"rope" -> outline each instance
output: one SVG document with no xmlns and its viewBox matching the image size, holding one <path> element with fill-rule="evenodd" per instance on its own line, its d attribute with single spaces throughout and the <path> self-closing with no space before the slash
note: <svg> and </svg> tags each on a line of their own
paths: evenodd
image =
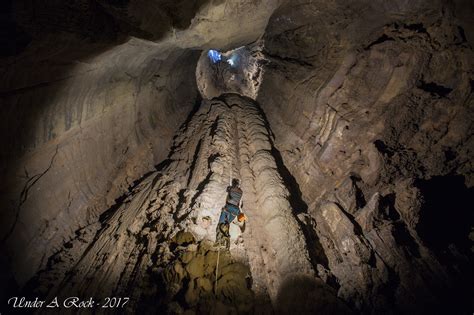
<svg viewBox="0 0 474 315">
<path fill-rule="evenodd" d="M 233 117 L 233 121 L 234 123 L 232 127 L 231 125 L 231 130 L 234 130 L 234 137 L 233 137 L 235 148 L 235 155 L 237 171 L 237 175 L 238 177 L 240 166 L 240 159 L 239 154 L 240 156 L 239 150 L 240 152 L 239 145 L 238 124 L 237 122 L 236 115 L 234 112 Z M 232 157 L 230 157 L 229 181 L 229 186 L 232 186 L 232 163 L 233 165 Z"/>
<path fill-rule="evenodd" d="M 219 260 L 220 252 L 220 248 L 218 248 L 218 252 L 217 259 L 216 267 L 215 282 L 215 294 L 217 294 L 217 284 L 218 276 Z"/>
<path fill-rule="evenodd" d="M 232 161 L 231 159 L 229 170 L 229 186 L 232 186 Z"/>
</svg>

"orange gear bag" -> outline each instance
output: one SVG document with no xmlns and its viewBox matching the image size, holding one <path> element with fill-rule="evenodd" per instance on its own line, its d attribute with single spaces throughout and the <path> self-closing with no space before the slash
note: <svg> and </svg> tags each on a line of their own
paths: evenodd
<svg viewBox="0 0 474 315">
<path fill-rule="evenodd" d="M 246 218 L 245 214 L 241 213 L 238 215 L 238 222 L 243 222 L 247 220 L 247 216 Z"/>
</svg>

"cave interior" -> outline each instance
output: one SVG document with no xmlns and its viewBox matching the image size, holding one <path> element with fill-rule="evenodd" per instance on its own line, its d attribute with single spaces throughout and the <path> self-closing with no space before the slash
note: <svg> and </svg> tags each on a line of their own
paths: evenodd
<svg viewBox="0 0 474 315">
<path fill-rule="evenodd" d="M 471 314 L 474 310 L 473 288 L 474 216 L 473 129 L 474 115 L 474 2 L 467 0 L 336 0 L 332 1 L 272 0 L 43 0 L 9 0 L 1 3 L 0 160 L 0 238 L 0 310 L 49 312 L 44 308 L 11 303 L 13 296 L 48 301 L 76 296 L 111 302 L 109 309 L 74 309 L 81 314 L 113 312 L 157 314 Z M 230 249 L 215 246 L 216 229 L 231 181 L 238 178 L 243 193 L 241 209 L 248 219 L 230 223 Z"/>
</svg>

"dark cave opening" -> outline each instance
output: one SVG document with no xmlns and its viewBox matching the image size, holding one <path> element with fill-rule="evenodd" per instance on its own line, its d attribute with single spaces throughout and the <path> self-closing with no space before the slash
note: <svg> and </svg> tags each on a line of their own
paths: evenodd
<svg viewBox="0 0 474 315">
<path fill-rule="evenodd" d="M 369 50 L 371 47 L 382 43 L 388 41 L 394 41 L 394 39 L 385 34 L 384 34 L 381 36 L 376 40 L 371 43 L 365 47 L 365 50 Z"/>
<path fill-rule="evenodd" d="M 354 174 L 350 176 L 355 192 L 356 207 L 361 210 L 367 203 L 363 192 L 361 188 L 359 187 L 362 180 L 359 175 L 355 174 Z"/>
<path fill-rule="evenodd" d="M 420 215 L 420 220 L 416 227 L 418 234 L 427 245 L 439 253 L 445 252 L 450 244 L 454 244 L 458 249 L 464 252 L 469 252 L 471 244 L 468 236 L 471 228 L 474 222 L 473 219 L 472 205 L 474 204 L 474 188 L 470 188 L 466 187 L 464 175 L 448 175 L 446 176 L 435 176 L 427 180 L 418 180 L 414 183 L 420 190 L 422 197 L 422 205 Z"/>
<path fill-rule="evenodd" d="M 441 98 L 446 97 L 451 93 L 453 89 L 436 83 L 434 82 L 426 82 L 422 80 L 422 81 L 418 82 L 417 87 L 431 94 L 432 95 L 437 96 Z"/>
<path fill-rule="evenodd" d="M 378 151 L 382 153 L 387 155 L 388 157 L 392 157 L 394 154 L 394 152 L 392 148 L 388 147 L 386 143 L 383 141 L 379 139 L 374 141 L 374 144 Z"/>
</svg>

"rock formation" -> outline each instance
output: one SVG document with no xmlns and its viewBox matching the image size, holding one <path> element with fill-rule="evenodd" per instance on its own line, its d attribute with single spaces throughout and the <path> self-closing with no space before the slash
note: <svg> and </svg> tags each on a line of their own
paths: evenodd
<svg viewBox="0 0 474 315">
<path fill-rule="evenodd" d="M 183 290 L 172 286 L 187 286 L 186 303 L 181 308 L 193 306 L 198 300 L 191 288 L 205 283 L 203 290 L 209 293 L 224 290 L 226 281 L 245 281 L 246 277 L 252 280 L 252 290 L 242 297 L 237 292 L 227 297 L 231 303 L 238 303 L 253 291 L 262 298 L 269 297 L 275 303 L 285 283 L 302 278 L 309 282 L 318 284 L 323 292 L 332 292 L 332 305 L 336 300 L 335 291 L 316 280 L 303 233 L 295 215 L 302 209 L 293 209 L 287 199 L 289 194 L 278 172 L 270 130 L 255 102 L 236 95 L 225 95 L 220 98 L 203 102 L 200 108 L 180 130 L 174 140 L 171 153 L 155 172 L 150 173 L 114 206 L 101 216 L 100 223 L 76 231 L 74 239 L 68 242 L 62 250 L 50 258 L 46 269 L 40 272 L 35 282 L 41 286 L 38 293 L 54 296 L 90 295 L 104 298 L 115 294 L 132 297 L 129 307 L 139 308 L 145 298 L 152 299 L 164 290 L 157 285 L 156 279 L 165 278 L 168 300 Z M 245 226 L 245 233 L 241 234 L 241 227 L 233 225 L 230 254 L 240 262 L 229 264 L 230 256 L 224 250 L 222 270 L 217 283 L 223 283 L 219 290 L 214 286 L 213 279 L 216 262 L 216 249 L 211 251 L 205 241 L 213 243 L 219 214 L 225 202 L 226 188 L 233 176 L 243 180 L 244 200 L 243 209 L 251 219 Z M 195 242 L 193 234 L 200 240 L 199 250 L 187 248 L 185 253 L 175 253 L 176 246 Z M 180 239 L 185 230 L 192 240 L 169 241 L 174 237 Z M 248 308 L 253 305 L 250 299 L 241 307 Z M 237 268 L 236 275 L 224 273 Z M 300 303 L 308 303 L 305 298 L 299 297 Z M 189 282 L 183 285 L 184 277 L 189 277 Z M 171 263 L 174 272 L 167 271 Z"/>
<path fill-rule="evenodd" d="M 33 2 L 22 0 L 3 4 L 0 98 L 2 102 L 0 172 L 2 298 L 14 294 L 46 297 L 76 295 L 131 297 L 125 311 L 184 313 L 316 313 L 409 314 L 420 313 L 472 313 L 473 193 L 473 9 L 472 1 L 460 0 L 329 1 L 271 0 L 127 1 L 93 0 Z M 231 177 L 241 178 L 248 223 L 231 226 L 231 252 L 219 251 L 213 244 L 217 222 Z M 207 55 L 209 48 L 221 51 L 223 62 L 212 63 Z"/>
</svg>

